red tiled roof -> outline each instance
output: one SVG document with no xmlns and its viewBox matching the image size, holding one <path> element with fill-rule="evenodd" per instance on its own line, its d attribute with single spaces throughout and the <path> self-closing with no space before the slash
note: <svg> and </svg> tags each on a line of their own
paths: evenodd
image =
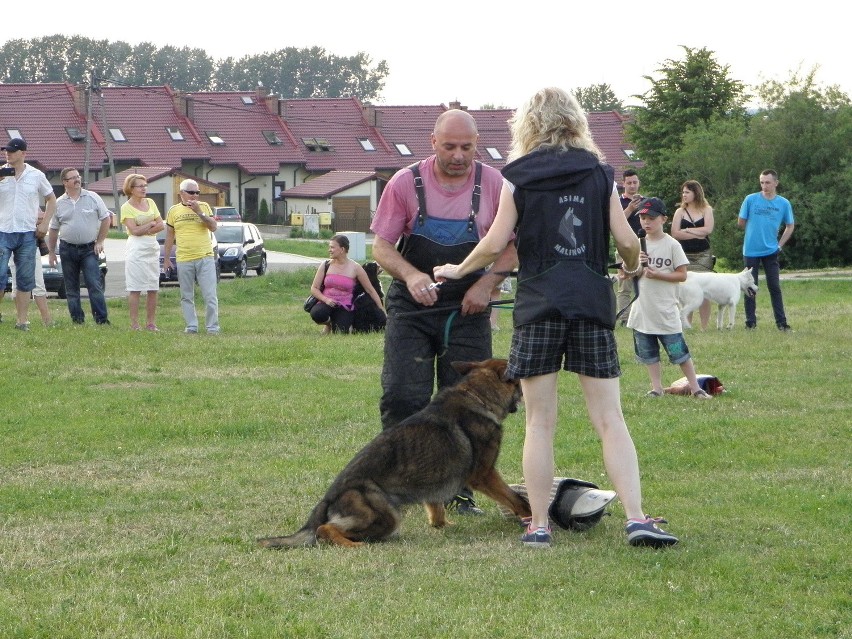
<svg viewBox="0 0 852 639">
<path fill-rule="evenodd" d="M 327 198 L 347 189 L 375 178 L 377 173 L 368 171 L 332 171 L 323 175 L 310 180 L 302 184 L 284 191 L 281 196 L 288 197 L 321 198 Z"/>
<path fill-rule="evenodd" d="M 430 140 L 437 117 L 449 109 L 444 105 L 400 106 L 374 106 L 377 120 L 383 136 L 392 145 L 403 143 L 412 151 L 412 156 L 399 156 L 401 162 L 398 168 L 426 158 L 434 153 Z M 498 110 L 468 110 L 477 123 L 480 138 L 477 147 L 476 159 L 499 169 L 504 166 L 510 140 L 507 122 L 512 113 L 508 108 Z M 497 149 L 502 158 L 493 158 L 487 151 L 488 146 Z"/>
<path fill-rule="evenodd" d="M 479 134 L 479 141 L 477 148 L 480 161 L 500 170 L 505 165 L 511 141 L 508 122 L 514 111 L 510 109 L 495 109 L 491 110 L 473 110 L 469 111 L 476 121 Z M 501 159 L 494 158 L 488 153 L 487 148 L 494 148 L 501 154 Z"/>
<path fill-rule="evenodd" d="M 247 174 L 276 175 L 284 164 L 304 165 L 308 172 L 349 171 L 376 171 L 385 175 L 432 154 L 430 138 L 436 118 L 448 108 L 444 105 L 379 106 L 363 105 L 355 98 L 281 99 L 256 91 L 177 94 L 167 86 L 147 87 L 103 87 L 103 97 L 108 127 L 120 127 L 127 141 L 111 143 L 114 160 L 121 165 L 134 164 L 178 169 L 188 161 L 209 161 L 212 165 L 238 167 Z M 82 89 L 66 83 L 40 84 L 0 84 L 0 129 L 18 129 L 29 144 L 27 160 L 50 174 L 66 166 L 84 167 L 85 141 L 72 141 L 65 129 L 72 126 L 85 133 L 85 96 Z M 508 120 L 513 112 L 508 109 L 469 111 L 477 121 L 480 135 L 476 158 L 499 169 L 504 166 L 510 143 Z M 643 166 L 642 162 L 632 162 L 625 153 L 624 124 L 630 117 L 612 111 L 588 113 L 592 135 L 619 177 L 625 168 Z M 94 103 L 92 139 L 89 168 L 99 173 L 106 158 L 100 104 Z M 303 139 L 319 139 L 327 148 L 309 151 Z M 185 139 L 174 142 L 166 127 L 176 127 Z M 206 133 L 217 133 L 225 145 L 213 145 Z M 269 144 L 263 132 L 276 135 L 281 144 Z M 406 145 L 412 154 L 403 157 L 395 145 Z M 487 152 L 493 146 L 502 157 L 496 160 Z M 368 140 L 374 150 L 365 150 L 359 140 Z"/>
<path fill-rule="evenodd" d="M 595 142 L 606 157 L 606 162 L 614 167 L 616 181 L 620 183 L 623 171 L 628 168 L 640 169 L 645 164 L 638 161 L 631 161 L 625 153 L 625 149 L 632 149 L 631 145 L 627 144 L 624 139 L 624 125 L 631 118 L 614 111 L 592 112 L 587 115 L 592 136 Z"/>
<path fill-rule="evenodd" d="M 245 172 L 253 174 L 277 174 L 284 163 L 304 163 L 302 150 L 281 118 L 269 108 L 265 99 L 255 91 L 238 92 L 208 92 L 187 94 L 189 115 L 202 140 L 213 165 L 237 165 Z M 224 145 L 211 144 L 207 133 L 215 133 L 224 141 Z M 264 136 L 264 131 L 272 132 L 281 143 L 270 144 Z M 250 98 L 250 103 L 244 102 L 243 97 Z"/>
<path fill-rule="evenodd" d="M 208 155 L 207 150 L 189 121 L 176 109 L 172 91 L 167 85 L 146 87 L 106 87 L 102 88 L 107 128 L 120 128 L 126 141 L 110 141 L 114 162 L 124 164 L 131 162 L 144 165 L 169 166 L 176 169 L 180 168 L 184 160 L 204 160 Z M 166 127 L 177 127 L 184 139 L 179 141 L 173 140 Z M 103 131 L 104 135 L 109 135 L 109 131 Z"/>
<path fill-rule="evenodd" d="M 26 161 L 46 172 L 56 172 L 67 166 L 83 167 L 85 159 L 85 140 L 73 141 L 65 127 L 77 128 L 84 136 L 86 129 L 85 101 L 81 99 L 75 109 L 75 87 L 66 83 L 47 83 L 43 84 L 0 84 L 0 130 L 17 129 L 28 144 Z M 94 142 L 90 148 L 90 166 L 100 170 L 106 156 L 100 146 L 103 140 L 96 130 L 93 134 Z"/>
<path fill-rule="evenodd" d="M 394 106 L 382 105 L 369 108 L 375 109 L 378 125 L 384 137 L 392 147 L 396 162 L 395 169 L 403 168 L 416 161 L 422 160 L 433 153 L 430 138 L 437 117 L 447 109 L 442 105 L 404 106 Z M 396 148 L 396 144 L 405 144 L 413 154 L 409 156 L 402 156 Z"/>
<path fill-rule="evenodd" d="M 308 171 L 326 171 L 340 169 L 367 171 L 396 168 L 405 164 L 394 147 L 388 143 L 378 129 L 367 122 L 360 102 L 355 98 L 325 98 L 321 99 L 282 99 L 281 112 L 287 126 L 292 132 L 301 148 Z M 311 151 L 304 143 L 304 139 L 317 139 L 328 142 L 328 150 Z M 361 139 L 368 139 L 374 150 L 365 150 L 360 143 Z"/>
</svg>

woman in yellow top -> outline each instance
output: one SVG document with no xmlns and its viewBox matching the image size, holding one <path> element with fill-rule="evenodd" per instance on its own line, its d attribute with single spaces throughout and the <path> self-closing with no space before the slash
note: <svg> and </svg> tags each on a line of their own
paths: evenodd
<svg viewBox="0 0 852 639">
<path fill-rule="evenodd" d="M 129 297 L 129 311 L 132 330 L 140 330 L 139 317 L 139 304 L 142 291 L 146 291 L 146 329 L 155 332 L 159 331 L 155 322 L 160 270 L 159 263 L 160 249 L 155 235 L 166 227 L 156 204 L 153 200 L 146 197 L 147 179 L 141 174 L 131 174 L 124 181 L 123 192 L 130 198 L 122 205 L 120 221 L 127 228 L 128 236 L 126 248 L 125 269 L 126 287 Z"/>
</svg>

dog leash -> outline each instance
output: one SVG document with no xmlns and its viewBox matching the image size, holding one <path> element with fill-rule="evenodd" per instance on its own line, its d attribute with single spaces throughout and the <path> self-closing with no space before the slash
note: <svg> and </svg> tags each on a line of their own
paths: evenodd
<svg viewBox="0 0 852 639">
<path fill-rule="evenodd" d="M 624 314 L 629 311 L 633 303 L 638 299 L 639 295 L 639 277 L 633 277 L 633 281 L 634 295 L 627 305 L 619 311 L 616 315 L 615 319 L 616 324 Z"/>
<path fill-rule="evenodd" d="M 437 357 L 442 357 L 448 349 L 449 345 L 449 337 L 453 321 L 458 315 L 462 308 L 462 304 L 458 305 L 421 309 L 396 314 L 394 317 L 400 319 L 414 316 L 444 313 L 449 312 L 444 328 L 442 351 Z M 515 300 L 513 299 L 492 301 L 486 304 L 486 308 L 511 308 Z"/>
</svg>

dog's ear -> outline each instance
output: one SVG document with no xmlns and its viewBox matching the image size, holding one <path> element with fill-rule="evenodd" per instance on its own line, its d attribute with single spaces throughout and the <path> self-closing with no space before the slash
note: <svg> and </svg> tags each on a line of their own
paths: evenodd
<svg viewBox="0 0 852 639">
<path fill-rule="evenodd" d="M 478 365 L 474 362 L 453 361 L 455 362 L 451 362 L 451 366 L 461 375 L 465 375 Z"/>
<path fill-rule="evenodd" d="M 515 381 L 508 374 L 508 362 L 504 359 L 493 359 L 481 363 L 482 368 L 487 368 L 497 376 L 497 378 L 504 382 L 510 382 Z"/>
</svg>

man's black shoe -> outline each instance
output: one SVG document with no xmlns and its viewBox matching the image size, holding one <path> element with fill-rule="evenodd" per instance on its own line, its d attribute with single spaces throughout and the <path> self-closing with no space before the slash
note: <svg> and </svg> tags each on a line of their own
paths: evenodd
<svg viewBox="0 0 852 639">
<path fill-rule="evenodd" d="M 473 515 L 475 516 L 484 515 L 484 511 L 478 507 L 472 497 L 464 494 L 458 494 L 445 505 L 448 510 L 454 510 L 462 515 Z"/>
</svg>

